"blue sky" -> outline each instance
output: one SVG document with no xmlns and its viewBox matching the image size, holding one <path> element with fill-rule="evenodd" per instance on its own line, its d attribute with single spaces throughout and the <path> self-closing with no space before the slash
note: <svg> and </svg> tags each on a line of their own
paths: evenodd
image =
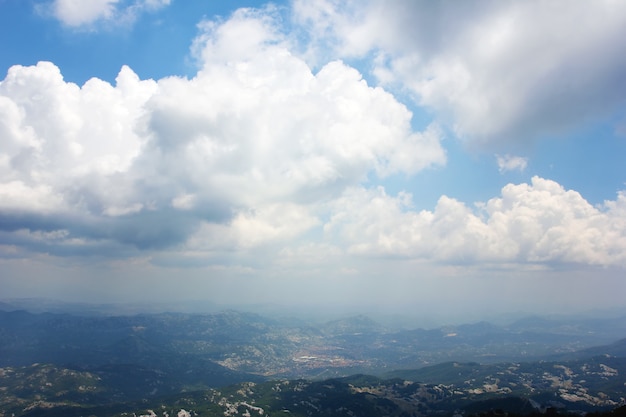
<svg viewBox="0 0 626 417">
<path fill-rule="evenodd" d="M 626 34 L 626 6 L 612 2 L 496 2 L 361 1 L 215 2 L 171 0 L 0 0 L 0 293 L 7 297 L 45 296 L 68 300 L 108 301 L 205 299 L 220 302 L 332 305 L 437 314 L 483 315 L 505 310 L 559 312 L 611 307 L 622 308 L 626 257 L 626 58 L 621 51 Z"/>
</svg>

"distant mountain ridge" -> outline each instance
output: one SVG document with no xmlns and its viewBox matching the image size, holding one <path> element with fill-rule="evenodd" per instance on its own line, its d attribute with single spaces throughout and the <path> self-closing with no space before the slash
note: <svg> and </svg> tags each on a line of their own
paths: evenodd
<svg viewBox="0 0 626 417">
<path fill-rule="evenodd" d="M 252 313 L 229 310 L 210 314 L 159 313 L 124 316 L 84 316 L 54 313 L 35 314 L 22 311 L 0 312 L 0 366 L 22 366 L 37 362 L 86 367 L 123 362 L 124 358 L 137 362 L 181 355 L 199 358 L 236 372 L 281 377 L 312 377 L 324 372 L 324 376 L 340 376 L 356 372 L 379 373 L 392 369 L 417 368 L 436 363 L 452 361 L 489 363 L 505 361 L 563 358 L 576 358 L 576 352 L 592 349 L 582 355 L 600 354 L 593 346 L 613 344 L 609 354 L 618 354 L 624 346 L 616 341 L 623 329 L 610 327 L 619 322 L 612 319 L 605 321 L 595 320 L 597 331 L 591 334 L 585 327 L 568 326 L 568 333 L 563 332 L 564 322 L 533 320 L 507 327 L 498 326 L 485 322 L 432 329 L 390 330 L 365 316 L 354 316 L 318 324 L 303 325 L 271 319 Z M 626 335 L 625 327 L 620 337 Z"/>
<path fill-rule="evenodd" d="M 475 404 L 529 404 L 522 399 L 529 398 L 546 408 L 556 396 L 568 410 L 617 407 L 626 395 L 626 338 L 614 339 L 621 325 L 615 320 L 587 322 L 582 327 L 575 322 L 530 319 L 505 327 L 483 322 L 429 329 L 391 330 L 362 314 L 321 323 L 304 323 L 300 321 L 271 319 L 252 313 L 228 310 L 209 314 L 165 313 L 109 316 L 0 311 L 0 415 L 8 412 L 31 417 L 38 415 L 87 415 L 85 406 L 93 416 L 108 416 L 123 412 L 148 415 L 145 404 L 168 408 L 175 416 L 174 404 L 207 408 L 214 415 L 245 415 L 256 407 L 275 411 L 279 405 L 294 415 L 346 415 L 373 412 L 401 416 L 406 409 L 421 415 L 455 410 Z M 592 322 L 596 332 L 587 331 Z M 329 413 L 315 413 L 316 407 Z"/>
</svg>

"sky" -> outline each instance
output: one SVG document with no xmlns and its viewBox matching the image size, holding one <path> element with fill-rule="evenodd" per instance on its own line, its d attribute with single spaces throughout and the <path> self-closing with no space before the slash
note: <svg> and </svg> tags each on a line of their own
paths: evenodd
<svg viewBox="0 0 626 417">
<path fill-rule="evenodd" d="M 81 302 L 206 302 L 248 305 L 261 304 L 323 309 L 335 307 L 463 317 L 488 317 L 512 312 L 559 313 L 626 308 L 626 56 L 626 3 L 617 1 L 464 1 L 297 0 L 269 3 L 250 1 L 210 2 L 195 0 L 0 0 L 0 298 L 42 297 Z"/>
</svg>

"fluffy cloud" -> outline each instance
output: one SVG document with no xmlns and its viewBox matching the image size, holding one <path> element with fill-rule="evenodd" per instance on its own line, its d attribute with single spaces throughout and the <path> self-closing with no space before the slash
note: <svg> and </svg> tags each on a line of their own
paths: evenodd
<svg viewBox="0 0 626 417">
<path fill-rule="evenodd" d="M 330 238 L 342 241 L 352 253 L 370 256 L 400 256 L 458 263 L 561 263 L 626 266 L 626 194 L 622 192 L 615 201 L 606 202 L 602 207 L 593 207 L 577 192 L 565 189 L 553 181 L 534 177 L 531 184 L 508 185 L 502 189 L 502 194 L 473 209 L 454 199 L 442 196 L 433 211 L 411 211 L 411 196 L 402 192 L 396 197 L 388 196 L 382 188 L 373 189 L 354 188 L 336 201 L 331 219 L 325 226 L 325 232 Z"/>
<path fill-rule="evenodd" d="M 50 6 L 50 11 L 54 17 L 60 21 L 65 25 L 72 27 L 79 27 L 89 25 L 99 21 L 133 21 L 140 12 L 154 10 L 169 5 L 170 0 L 136 0 L 130 3 L 118 0 L 92 0 L 88 1 L 80 0 L 54 0 Z"/>
<path fill-rule="evenodd" d="M 34 191 L 54 193 L 61 202 L 57 209 L 83 208 L 90 212 L 127 211 L 136 203 L 127 201 L 133 191 L 120 175 L 128 171 L 139 152 L 145 139 L 137 135 L 133 129 L 134 123 L 144 115 L 143 106 L 156 89 L 154 81 L 142 81 L 127 67 L 121 68 L 115 87 L 98 79 L 90 79 L 82 88 L 64 81 L 58 68 L 50 63 L 43 62 L 33 67 L 13 66 L 0 84 L 1 122 L 3 150 L 0 160 L 0 177 L 4 183 L 11 182 Z M 33 206 L 25 202 L 21 205 L 19 195 L 10 203 L 27 211 Z"/>
<path fill-rule="evenodd" d="M 580 123 L 596 118 L 609 118 L 624 105 L 626 57 L 621 51 L 621 39 L 626 38 L 626 4 L 612 1 L 580 2 L 558 1 L 548 3 L 534 0 L 518 3 L 491 1 L 446 2 L 412 1 L 390 3 L 377 0 L 352 2 L 298 0 L 294 4 L 295 20 L 307 26 L 312 38 L 310 55 L 336 54 L 342 56 L 362 56 L 371 52 L 375 57 L 375 73 L 383 83 L 398 83 L 416 94 L 419 104 L 435 109 L 442 120 L 446 120 L 460 136 L 483 142 L 526 140 L 548 134 L 558 134 Z"/>
<path fill-rule="evenodd" d="M 28 256 L 30 251 L 61 256 L 86 255 L 109 257 L 150 256 L 163 264 L 208 263 L 235 265 L 266 261 L 263 250 L 273 250 L 278 267 L 290 268 L 305 259 L 340 261 L 343 256 L 380 256 L 463 264 L 575 263 L 626 266 L 626 194 L 595 208 L 577 193 L 546 179 L 534 178 L 531 184 L 507 185 L 500 196 L 474 208 L 444 195 L 432 211 L 414 211 L 409 193 L 391 196 L 371 183 L 394 174 L 410 175 L 447 161 L 437 123 L 418 133 L 411 126 L 412 113 L 383 88 L 370 86 L 356 69 L 335 59 L 314 70 L 294 49 L 294 40 L 278 29 L 276 9 L 260 10 L 242 9 L 223 22 L 204 21 L 193 49 L 201 67 L 193 78 L 175 77 L 142 81 L 129 67 L 122 67 L 114 85 L 95 78 L 80 86 L 65 81 L 55 64 L 43 62 L 31 67 L 13 66 L 0 84 L 0 246 L 3 256 Z M 417 37 L 424 54 L 415 61 L 409 60 L 410 42 L 397 42 L 394 30 L 375 40 L 373 28 L 395 12 L 397 18 L 415 15 L 412 3 L 403 3 L 406 12 L 372 3 L 349 22 L 332 2 L 296 3 L 296 8 L 310 25 L 324 25 L 317 13 L 339 21 L 336 27 L 346 35 L 345 41 L 363 54 L 375 47 L 385 51 L 378 62 L 389 71 L 389 80 L 400 79 L 419 92 L 400 69 L 446 61 L 439 51 L 462 49 L 457 69 L 472 78 L 472 67 L 478 64 L 456 36 L 429 50 L 427 41 Z M 483 33 L 455 11 L 440 23 L 446 27 L 460 21 L 459 33 Z M 509 155 L 497 159 L 501 171 L 525 168 L 527 160 Z M 510 11 L 509 6 L 493 6 L 489 14 L 481 8 L 471 9 L 479 21 Z M 477 109 L 464 110 L 450 102 L 444 105 L 458 121 Z M 493 106 L 486 87 L 478 83 L 475 99 Z M 516 113 L 495 131 L 511 129 L 526 116 Z M 530 99 L 526 91 L 511 83 L 509 94 Z M 445 4 L 424 9 L 424 13 L 443 13 L 449 6 Z M 498 125 L 504 120 L 498 109 L 488 112 Z M 457 99 L 469 101 L 469 93 L 460 87 Z M 439 73 L 424 83 L 442 81 Z M 483 134 L 466 126 L 461 129 L 472 134 Z M 330 27 L 319 27 L 320 33 L 329 35 Z M 433 98 L 445 92 L 433 87 Z M 362 22 L 368 23 L 355 33 L 351 31 Z M 420 100 L 429 101 L 423 90 Z"/>
<path fill-rule="evenodd" d="M 33 67 L 13 66 L 0 84 L 0 129 L 2 144 L 0 167 L 0 223 L 4 231 L 2 241 L 60 254 L 81 244 L 93 251 L 130 246 L 141 250 L 182 245 L 192 237 L 201 243 L 201 231 L 209 236 L 217 230 L 233 247 L 247 247 L 291 238 L 318 224 L 315 204 L 339 196 L 345 188 L 367 180 L 368 175 L 384 176 L 399 172 L 410 174 L 446 160 L 436 125 L 421 133 L 411 130 L 411 113 L 383 89 L 369 87 L 358 71 L 338 61 L 330 62 L 314 74 L 302 59 L 291 54 L 287 42 L 277 33 L 271 15 L 242 9 L 224 23 L 204 23 L 204 32 L 195 45 L 203 67 L 193 79 L 173 77 L 157 80 L 140 80 L 128 66 L 121 69 L 114 86 L 95 78 L 80 86 L 64 81 L 58 67 L 44 61 Z"/>
</svg>

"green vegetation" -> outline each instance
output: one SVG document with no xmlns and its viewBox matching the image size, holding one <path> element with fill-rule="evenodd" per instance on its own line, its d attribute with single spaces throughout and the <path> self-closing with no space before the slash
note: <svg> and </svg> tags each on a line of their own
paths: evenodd
<svg viewBox="0 0 626 417">
<path fill-rule="evenodd" d="M 183 408 L 196 416 L 286 416 L 378 416 L 408 416 L 445 414 L 482 415 L 494 410 L 509 414 L 530 415 L 536 413 L 582 411 L 587 412 L 608 411 L 623 405 L 626 380 L 626 358 L 601 356 L 582 360 L 563 362 L 510 363 L 483 365 L 475 363 L 448 363 L 412 371 L 399 371 L 390 374 L 410 376 L 412 380 L 400 377 L 386 379 L 362 374 L 319 381 L 293 380 L 250 382 L 163 396 L 151 395 L 153 386 L 136 387 L 135 395 L 143 398 L 130 401 L 128 390 L 123 397 L 124 383 L 120 380 L 107 380 L 98 373 L 73 371 L 49 365 L 37 365 L 21 368 L 5 368 L 0 371 L 0 408 L 5 415 L 28 416 L 112 416 L 151 415 L 149 410 L 174 416 Z M 138 370 L 129 367 L 125 370 L 129 376 Z M 418 378 L 430 378 L 430 382 L 417 382 Z M 436 383 L 437 374 L 444 383 Z"/>
<path fill-rule="evenodd" d="M 563 336 L 574 345 L 581 344 L 585 336 L 546 332 L 529 337 L 535 342 L 522 342 L 527 335 L 484 323 L 445 329 L 388 331 L 364 317 L 335 321 L 316 327 L 281 324 L 255 315 L 230 311 L 211 315 L 166 314 L 125 317 L 82 317 L 54 314 L 33 315 L 25 312 L 0 313 L 0 417 L 11 416 L 179 416 L 306 416 L 353 416 L 520 415 L 578 412 L 608 412 L 626 403 L 626 353 L 624 341 L 565 354 L 558 352 Z M 529 360 L 526 354 L 517 356 L 517 361 L 494 361 L 490 353 L 482 362 L 474 359 L 511 345 L 519 350 L 538 345 L 552 353 L 541 360 Z M 454 360 L 418 367 L 425 362 L 458 356 L 462 350 L 468 360 Z M 535 330 L 542 322 L 533 321 L 516 325 L 532 325 Z"/>
</svg>

